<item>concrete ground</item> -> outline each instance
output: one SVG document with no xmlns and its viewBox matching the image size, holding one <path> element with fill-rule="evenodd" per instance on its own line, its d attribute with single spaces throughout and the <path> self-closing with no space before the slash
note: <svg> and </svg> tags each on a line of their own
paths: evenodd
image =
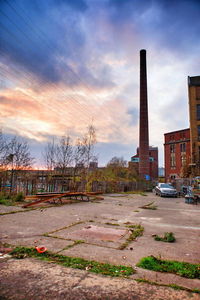
<svg viewBox="0 0 200 300">
<path fill-rule="evenodd" d="M 10 258 L 0 258 L 1 270 L 0 276 L 1 284 L 0 299 L 23 299 L 30 300 L 36 297 L 40 299 L 177 299 L 200 299 L 200 295 L 167 287 L 151 285 L 146 283 L 139 283 L 134 280 L 139 278 L 167 285 L 174 284 L 191 289 L 200 289 L 200 281 L 196 279 L 188 279 L 172 274 L 154 272 L 135 267 L 136 263 L 143 257 L 151 255 L 158 256 L 164 259 L 176 260 L 200 264 L 200 205 L 186 204 L 183 198 L 161 198 L 149 192 L 146 196 L 136 194 L 128 195 L 116 194 L 105 195 L 103 200 L 68 204 L 60 206 L 46 207 L 29 210 L 20 208 L 0 206 L 0 213 L 1 243 L 7 243 L 12 245 L 31 246 L 45 246 L 50 251 L 74 257 L 80 257 L 90 260 L 94 260 L 111 264 L 133 266 L 137 272 L 128 279 L 111 278 L 92 274 L 85 271 L 75 270 L 28 258 L 21 260 L 17 260 Z M 130 233 L 127 227 L 128 224 L 141 224 L 144 228 L 143 236 L 132 242 L 123 251 L 118 248 L 125 242 Z M 171 244 L 155 241 L 152 234 L 162 235 L 166 232 L 173 232 L 176 238 L 176 242 Z M 157 206 L 156 210 L 143 209 L 139 207 L 152 202 Z M 80 240 L 85 242 L 78 244 L 73 243 Z M 68 248 L 69 244 L 73 246 Z"/>
</svg>

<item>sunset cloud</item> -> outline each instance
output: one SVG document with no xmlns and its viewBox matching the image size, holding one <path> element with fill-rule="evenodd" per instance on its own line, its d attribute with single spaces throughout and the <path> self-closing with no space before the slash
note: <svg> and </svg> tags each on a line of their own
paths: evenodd
<svg viewBox="0 0 200 300">
<path fill-rule="evenodd" d="M 0 120 L 3 130 L 6 134 L 17 135 L 27 138 L 34 150 L 36 157 L 40 153 L 46 142 L 54 137 L 60 137 L 66 134 L 71 135 L 74 139 L 83 134 L 89 124 L 93 123 L 97 130 L 99 158 L 100 164 L 104 164 L 111 156 L 124 156 L 127 160 L 134 154 L 138 145 L 139 87 L 139 51 L 143 48 L 147 49 L 148 93 L 149 105 L 150 144 L 159 147 L 159 155 L 160 165 L 163 165 L 163 136 L 165 132 L 189 127 L 188 111 L 187 76 L 199 75 L 199 59 L 200 43 L 199 37 L 200 25 L 199 16 L 200 2 L 194 0 L 190 1 L 182 0 L 173 1 L 159 0 L 148 1 L 124 0 L 61 0 L 57 1 L 51 0 L 23 0 L 19 2 L 7 1 L 0 1 L 1 16 L 0 39 L 0 84 Z"/>
</svg>

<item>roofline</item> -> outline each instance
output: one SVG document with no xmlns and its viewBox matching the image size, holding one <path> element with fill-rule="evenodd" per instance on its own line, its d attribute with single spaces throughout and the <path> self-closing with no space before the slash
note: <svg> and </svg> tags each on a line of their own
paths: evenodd
<svg viewBox="0 0 200 300">
<path fill-rule="evenodd" d="M 164 135 L 168 134 L 177 133 L 178 132 L 190 130 L 190 128 L 185 128 L 187 129 L 183 129 L 179 130 L 166 133 L 164 133 Z"/>
</svg>

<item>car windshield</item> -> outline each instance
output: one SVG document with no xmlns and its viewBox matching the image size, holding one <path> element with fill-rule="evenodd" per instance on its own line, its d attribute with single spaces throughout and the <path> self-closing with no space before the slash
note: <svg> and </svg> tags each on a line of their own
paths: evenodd
<svg viewBox="0 0 200 300">
<path fill-rule="evenodd" d="M 161 183 L 159 187 L 162 188 L 173 188 L 173 186 L 168 184 L 163 183 L 162 185 Z"/>
</svg>

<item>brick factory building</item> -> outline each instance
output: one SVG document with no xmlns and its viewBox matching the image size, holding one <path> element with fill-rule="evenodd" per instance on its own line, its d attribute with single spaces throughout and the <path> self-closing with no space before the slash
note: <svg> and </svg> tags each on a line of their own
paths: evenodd
<svg viewBox="0 0 200 300">
<path fill-rule="evenodd" d="M 188 77 L 188 84 L 189 102 L 190 124 L 190 129 L 191 149 L 191 161 L 192 173 L 195 177 L 200 175 L 200 76 L 196 76 L 194 77 Z"/>
<path fill-rule="evenodd" d="M 166 133 L 164 135 L 165 142 L 164 143 L 165 168 L 165 175 L 166 181 L 171 180 L 185 176 L 184 175 L 184 168 L 185 168 L 189 165 L 190 161 L 190 128 Z"/>
<path fill-rule="evenodd" d="M 200 76 L 196 76 L 194 77 L 188 77 L 188 84 L 189 106 L 190 124 L 190 128 L 172 132 L 164 134 L 165 140 L 164 146 L 165 158 L 165 176 L 166 180 L 169 180 L 177 178 L 184 177 L 184 169 L 188 171 L 186 173 L 192 177 L 200 175 Z"/>
<path fill-rule="evenodd" d="M 158 147 L 151 147 L 150 145 L 149 150 L 149 175 L 151 179 L 157 179 L 158 177 Z M 134 168 L 137 172 L 138 174 L 139 172 L 139 159 L 140 161 L 139 154 L 139 148 L 137 148 L 137 154 L 131 157 L 131 161 L 129 162 L 129 166 L 130 168 Z"/>
</svg>

